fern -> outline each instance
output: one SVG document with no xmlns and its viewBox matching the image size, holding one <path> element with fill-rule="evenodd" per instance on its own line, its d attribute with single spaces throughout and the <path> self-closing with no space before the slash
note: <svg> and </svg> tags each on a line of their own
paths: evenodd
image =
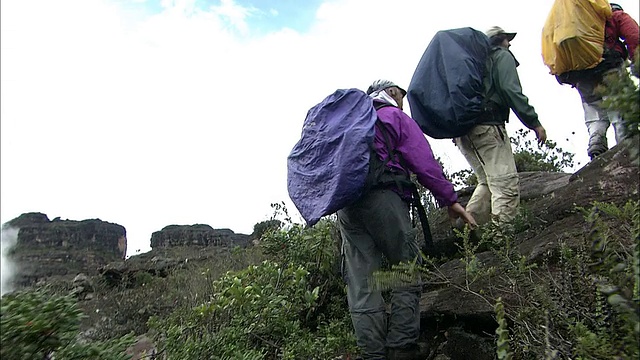
<svg viewBox="0 0 640 360">
<path fill-rule="evenodd" d="M 513 357 L 510 347 L 509 342 L 509 332 L 507 328 L 507 324 L 504 307 L 503 303 L 501 298 L 498 298 L 495 304 L 494 310 L 495 310 L 498 327 L 496 330 L 497 338 L 496 342 L 497 348 L 496 353 L 499 360 L 511 360 Z"/>
</svg>

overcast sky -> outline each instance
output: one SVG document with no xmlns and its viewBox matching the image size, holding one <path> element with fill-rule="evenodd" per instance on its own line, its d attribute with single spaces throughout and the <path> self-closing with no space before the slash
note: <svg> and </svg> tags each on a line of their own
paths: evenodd
<svg viewBox="0 0 640 360">
<path fill-rule="evenodd" d="M 286 191 L 286 158 L 299 136 L 307 110 L 338 88 L 365 88 L 376 78 L 386 78 L 406 87 L 427 44 L 438 30 L 469 26 L 483 31 L 495 24 L 518 33 L 510 48 L 520 62 L 519 73 L 525 94 L 536 109 L 550 139 L 576 155 L 577 168 L 586 163 L 586 132 L 579 95 L 573 88 L 559 86 L 541 60 L 541 30 L 553 1 L 487 0 L 410 1 L 342 0 L 155 0 L 1 0 L 1 172 L 1 221 L 5 222 L 25 212 L 42 212 L 53 218 L 80 220 L 95 218 L 123 225 L 127 230 L 129 254 L 148 250 L 151 234 L 167 225 L 200 223 L 250 234 L 254 224 L 271 216 L 270 203 L 285 201 L 293 215 L 297 215 Z M 450 172 L 469 167 L 450 140 L 430 141 Z M 637 20 L 638 0 L 617 1 Z M 513 115 L 507 129 L 512 134 L 523 125 Z"/>
</svg>

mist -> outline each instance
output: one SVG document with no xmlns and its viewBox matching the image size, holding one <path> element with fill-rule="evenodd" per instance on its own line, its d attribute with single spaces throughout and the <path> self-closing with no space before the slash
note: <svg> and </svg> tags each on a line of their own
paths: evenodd
<svg viewBox="0 0 640 360">
<path fill-rule="evenodd" d="M 16 266 L 8 256 L 9 252 L 17 242 L 19 229 L 10 227 L 2 227 L 0 241 L 0 251 L 1 255 L 0 264 L 0 276 L 1 280 L 0 287 L 0 296 L 12 291 L 13 289 L 11 281 L 16 273 Z"/>
</svg>

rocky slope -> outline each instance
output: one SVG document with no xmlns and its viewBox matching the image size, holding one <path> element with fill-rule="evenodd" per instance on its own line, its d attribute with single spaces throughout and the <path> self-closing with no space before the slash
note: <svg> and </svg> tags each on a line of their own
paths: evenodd
<svg viewBox="0 0 640 360">
<path fill-rule="evenodd" d="M 610 203 L 622 206 L 629 200 L 638 200 L 640 179 L 638 168 L 638 150 L 640 146 L 637 137 L 618 145 L 573 174 L 545 173 L 521 173 L 522 206 L 526 215 L 517 231 L 514 244 L 515 251 L 523 256 L 527 264 L 539 264 L 539 268 L 549 272 L 557 260 L 561 246 L 566 245 L 574 249 L 591 245 L 588 239 L 591 229 L 587 226 L 584 214 L 578 209 L 591 207 L 595 202 Z M 494 333 L 497 326 L 493 304 L 498 297 L 509 299 L 518 295 L 514 288 L 518 286 L 505 274 L 485 275 L 469 284 L 469 274 L 464 259 L 455 259 L 438 266 L 441 283 L 427 285 L 421 299 L 421 313 L 425 339 L 429 340 L 433 349 L 438 348 L 439 359 L 493 359 L 495 355 L 495 345 Z M 432 228 L 437 249 L 441 255 L 460 256 L 462 241 L 454 235 L 445 214 L 440 214 Z M 503 261 L 493 250 L 477 253 L 478 265 L 483 268 L 498 267 Z M 472 191 L 464 191 L 461 203 L 467 202 Z M 611 227 L 615 229 L 620 224 L 612 223 Z"/>
</svg>

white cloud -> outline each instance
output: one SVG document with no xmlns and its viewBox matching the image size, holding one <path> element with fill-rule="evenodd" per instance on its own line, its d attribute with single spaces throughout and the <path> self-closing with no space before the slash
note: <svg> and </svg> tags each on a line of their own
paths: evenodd
<svg viewBox="0 0 640 360">
<path fill-rule="evenodd" d="M 247 23 L 247 17 L 252 14 L 258 11 L 255 7 L 244 7 L 236 3 L 232 0 L 221 0 L 221 4 L 216 6 L 211 6 L 211 10 L 225 19 L 242 34 L 247 34 L 249 30 L 249 26 Z"/>
<path fill-rule="evenodd" d="M 8 227 L 2 227 L 1 231 L 0 240 L 0 296 L 1 296 L 13 290 L 12 280 L 16 273 L 17 269 L 15 264 L 9 255 L 9 253 L 16 244 L 18 235 L 19 229 Z"/>
<path fill-rule="evenodd" d="M 196 8 L 194 1 L 163 1 L 163 12 L 138 19 L 108 0 L 3 0 L 1 24 L 2 110 L 1 152 L 2 216 L 4 221 L 31 210 L 72 219 L 99 218 L 126 226 L 131 253 L 140 248 L 147 250 L 151 233 L 167 225 L 203 223 L 247 233 L 270 214 L 269 203 L 286 200 L 291 208 L 286 189 L 286 157 L 298 138 L 306 111 L 337 88 L 352 87 L 365 88 L 373 79 L 385 77 L 406 86 L 425 47 L 436 30 L 470 25 L 482 30 L 496 24 L 519 32 L 511 48 L 522 64 L 519 69 L 524 91 L 539 113 L 550 138 L 576 153 L 578 159 L 586 160 L 586 135 L 579 98 L 575 90 L 559 86 L 542 63 L 540 53 L 540 32 L 552 1 L 523 2 L 516 8 L 508 0 L 474 1 L 451 1 L 445 4 L 404 0 L 393 2 L 350 0 L 326 2 L 318 9 L 316 22 L 303 35 L 289 29 L 249 38 L 252 10 L 229 0 L 206 10 Z M 450 141 L 431 141 L 434 150 L 453 171 L 468 166 Z M 508 128 L 511 133 L 522 126 L 514 116 Z"/>
</svg>

